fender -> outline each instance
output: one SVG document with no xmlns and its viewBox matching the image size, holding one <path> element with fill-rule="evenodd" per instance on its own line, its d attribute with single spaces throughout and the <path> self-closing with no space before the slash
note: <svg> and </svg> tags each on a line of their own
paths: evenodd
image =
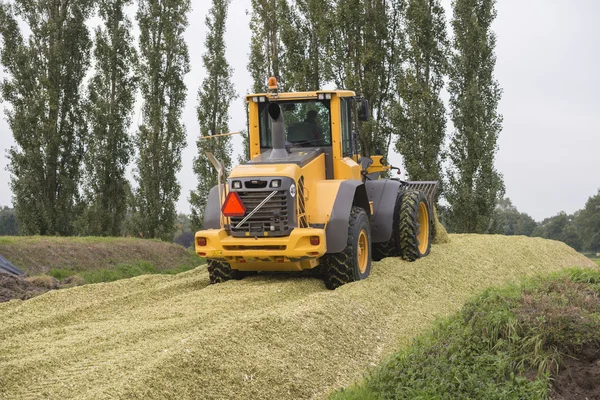
<svg viewBox="0 0 600 400">
<path fill-rule="evenodd" d="M 327 253 L 337 253 L 343 251 L 346 247 L 347 243 L 349 219 L 352 206 L 358 206 L 365 209 L 370 217 L 370 208 L 365 185 L 359 181 L 348 180 L 341 182 L 336 197 L 330 216 L 329 221 L 326 226 L 326 233 Z"/>
<path fill-rule="evenodd" d="M 373 201 L 373 215 L 371 218 L 371 239 L 372 243 L 379 243 L 388 241 L 391 237 L 393 228 L 392 224 L 397 197 L 401 186 L 400 182 L 394 180 L 383 179 L 379 180 L 367 180 L 365 185 L 369 201 Z"/>
<path fill-rule="evenodd" d="M 204 216 L 203 229 L 219 229 L 221 228 L 220 224 L 221 206 L 219 199 L 218 185 L 216 185 L 210 189 L 207 200 L 206 206 L 204 212 Z"/>
</svg>

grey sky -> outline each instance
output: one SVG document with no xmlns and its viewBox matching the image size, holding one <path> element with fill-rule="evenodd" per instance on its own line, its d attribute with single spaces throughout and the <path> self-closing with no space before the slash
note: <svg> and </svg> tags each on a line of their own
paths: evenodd
<svg viewBox="0 0 600 400">
<path fill-rule="evenodd" d="M 493 26 L 497 36 L 497 57 L 496 76 L 504 92 L 498 109 L 504 116 L 503 130 L 500 136 L 496 167 L 504 176 L 507 194 L 518 208 L 538 220 L 551 216 L 562 210 L 571 213 L 583 207 L 587 198 L 596 193 L 600 185 L 600 43 L 600 2 L 592 0 L 499 0 L 497 6 L 498 16 Z M 195 110 L 197 103 L 197 90 L 205 74 L 201 64 L 205 34 L 204 19 L 211 0 L 195 0 L 186 37 L 190 53 L 191 71 L 185 78 L 188 89 L 188 99 L 183 116 L 188 136 L 188 146 L 183 154 L 183 169 L 177 176 L 182 186 L 182 195 L 178 203 L 179 212 L 189 212 L 188 197 L 195 184 L 195 177 L 192 171 L 192 161 L 196 151 L 195 142 L 198 132 Z M 243 129 L 246 121 L 242 99 L 252 82 L 246 69 L 250 35 L 246 11 L 250 6 L 250 0 L 233 0 L 230 9 L 226 39 L 228 61 L 234 69 L 233 82 L 240 97 L 232 104 L 230 127 L 231 131 Z M 4 168 L 9 161 L 3 155 L 1 159 L 0 182 L 0 205 L 10 205 L 9 173 Z M 7 124 L 3 119 L 0 123 L 0 149 L 3 154 L 13 143 Z M 448 22 L 451 17 L 450 0 L 443 0 Z M 234 153 L 240 153 L 241 141 L 237 137 L 234 141 Z M 396 165 L 401 165 L 401 157 L 392 154 L 390 161 Z M 132 120 L 137 124 L 138 113 Z"/>
</svg>

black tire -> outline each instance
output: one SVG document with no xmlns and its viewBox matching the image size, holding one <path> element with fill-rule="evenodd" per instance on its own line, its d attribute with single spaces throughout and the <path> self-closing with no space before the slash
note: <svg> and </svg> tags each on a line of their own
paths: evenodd
<svg viewBox="0 0 600 400">
<path fill-rule="evenodd" d="M 389 240 L 385 242 L 372 244 L 373 250 L 373 261 L 379 261 L 388 257 L 396 257 L 400 256 L 400 247 L 399 224 L 400 207 L 402 199 L 403 191 L 398 193 L 394 208 L 392 225 L 393 223 L 392 234 Z"/>
<path fill-rule="evenodd" d="M 430 211 L 426 197 L 421 191 L 405 191 L 402 197 L 399 216 L 399 242 L 400 256 L 405 260 L 410 261 L 414 261 L 429 254 L 431 246 L 431 224 Z M 426 226 L 421 226 L 420 221 L 428 225 Z M 422 244 L 419 237 L 427 242 Z M 423 229 L 427 230 L 422 232 Z M 426 213 L 426 215 L 421 214 Z"/>
<path fill-rule="evenodd" d="M 369 276 L 371 268 L 371 238 L 370 221 L 368 215 L 365 210 L 359 207 L 352 207 L 349 222 L 347 244 L 346 248 L 342 252 L 324 255 L 321 260 L 324 273 L 324 281 L 327 288 L 331 290 L 335 289 L 347 283 L 364 279 Z M 364 247 L 359 247 L 359 240 L 363 243 Z M 366 249 L 368 253 L 365 256 L 362 252 Z M 359 262 L 359 258 L 363 261 L 362 268 Z M 365 237 L 361 236 L 363 232 Z"/>
<path fill-rule="evenodd" d="M 240 271 L 232 269 L 228 263 L 212 260 L 208 259 L 207 262 L 207 267 L 209 275 L 210 283 L 213 284 L 221 283 L 232 279 L 239 280 L 243 278 L 244 274 Z"/>
</svg>

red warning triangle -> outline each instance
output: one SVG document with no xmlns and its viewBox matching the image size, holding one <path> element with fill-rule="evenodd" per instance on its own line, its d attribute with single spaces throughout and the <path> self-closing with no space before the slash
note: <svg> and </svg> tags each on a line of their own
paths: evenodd
<svg viewBox="0 0 600 400">
<path fill-rule="evenodd" d="M 222 210 L 223 215 L 227 217 L 244 217 L 246 210 L 246 208 L 237 192 L 229 192 L 223 205 Z"/>
</svg>

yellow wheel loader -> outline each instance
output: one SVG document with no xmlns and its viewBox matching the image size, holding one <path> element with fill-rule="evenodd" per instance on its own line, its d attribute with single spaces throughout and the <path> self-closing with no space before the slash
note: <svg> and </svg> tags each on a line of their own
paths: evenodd
<svg viewBox="0 0 600 400">
<path fill-rule="evenodd" d="M 198 255 L 207 259 L 211 284 L 240 278 L 252 271 L 299 271 L 316 269 L 323 278 L 327 288 L 334 289 L 346 283 L 368 278 L 372 262 L 387 257 L 400 257 L 411 262 L 429 254 L 433 231 L 431 211 L 438 182 L 406 182 L 395 179 L 380 179 L 380 173 L 396 168 L 382 164 L 382 156 L 361 157 L 358 147 L 359 121 L 369 120 L 368 102 L 351 91 L 340 90 L 284 93 L 278 93 L 276 79 L 270 78 L 268 92 L 248 95 L 250 161 L 232 169 L 228 177 L 219 161 L 206 153 L 218 172 L 219 184 L 210 190 L 205 210 L 203 229 L 195 234 L 195 248 Z"/>
</svg>

